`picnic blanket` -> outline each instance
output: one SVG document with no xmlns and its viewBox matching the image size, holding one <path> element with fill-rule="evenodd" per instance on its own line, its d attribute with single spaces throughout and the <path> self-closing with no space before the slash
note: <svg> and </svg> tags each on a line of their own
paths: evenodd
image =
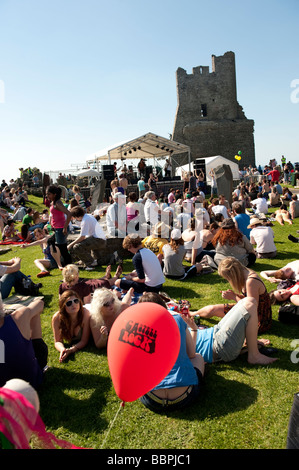
<svg viewBox="0 0 299 470">
<path fill-rule="evenodd" d="M 32 296 L 28 296 L 17 294 L 12 296 L 11 296 L 3 300 L 3 304 L 4 310 L 6 314 L 9 314 L 21 307 L 26 306 L 27 306 L 34 300 L 38 299 L 42 299 L 45 297 L 41 296 L 37 296 L 37 297 Z"/>
<path fill-rule="evenodd" d="M 4 240 L 0 241 L 0 245 L 16 245 L 29 244 L 29 242 L 22 240 L 18 241 L 6 240 L 2 241 Z"/>
</svg>

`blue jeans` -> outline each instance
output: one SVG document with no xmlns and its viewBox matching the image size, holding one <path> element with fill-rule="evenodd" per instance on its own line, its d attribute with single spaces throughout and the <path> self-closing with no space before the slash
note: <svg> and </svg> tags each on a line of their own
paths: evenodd
<svg viewBox="0 0 299 470">
<path fill-rule="evenodd" d="M 199 397 L 201 390 L 201 386 L 203 381 L 203 377 L 201 372 L 199 369 L 195 368 L 197 374 L 198 380 L 198 385 L 192 385 L 190 393 L 184 398 L 180 402 L 179 399 L 173 400 L 165 400 L 165 403 L 159 403 L 150 396 L 150 394 L 146 394 L 139 398 L 140 402 L 148 408 L 152 410 L 157 412 L 166 411 L 171 411 L 180 410 L 190 405 Z M 162 402 L 162 399 L 159 399 L 159 402 Z M 175 401 L 177 403 L 171 403 Z"/>
<path fill-rule="evenodd" d="M 4 299 L 8 297 L 11 291 L 12 287 L 14 287 L 17 281 L 21 281 L 23 278 L 27 279 L 27 278 L 21 271 L 17 271 L 15 272 L 3 275 L 0 280 L 0 288 L 2 299 Z"/>
</svg>

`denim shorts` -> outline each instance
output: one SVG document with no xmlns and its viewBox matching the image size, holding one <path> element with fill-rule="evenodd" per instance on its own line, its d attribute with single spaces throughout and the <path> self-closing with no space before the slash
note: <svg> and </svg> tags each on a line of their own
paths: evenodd
<svg viewBox="0 0 299 470">
<path fill-rule="evenodd" d="M 246 299 L 242 299 L 235 305 L 228 312 L 214 328 L 213 337 L 213 347 L 214 359 L 215 361 L 220 360 L 227 362 L 234 360 L 239 355 L 244 343 L 247 323 L 249 318 L 249 314 L 243 304 Z"/>
<path fill-rule="evenodd" d="M 55 236 L 55 241 L 57 245 L 67 244 L 67 238 L 64 234 L 63 232 L 63 228 L 56 228 L 55 230 L 54 228 Z"/>
</svg>

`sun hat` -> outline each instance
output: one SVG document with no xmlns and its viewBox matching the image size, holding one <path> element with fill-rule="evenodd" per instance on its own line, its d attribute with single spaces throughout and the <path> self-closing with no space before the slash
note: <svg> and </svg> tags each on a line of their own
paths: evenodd
<svg viewBox="0 0 299 470">
<path fill-rule="evenodd" d="M 250 224 L 246 227 L 250 229 L 251 228 L 259 224 L 263 224 L 263 221 L 257 217 L 253 217 L 255 218 L 250 219 Z"/>
<path fill-rule="evenodd" d="M 226 229 L 230 229 L 235 227 L 235 223 L 233 219 L 231 218 L 225 218 L 221 224 L 220 225 L 221 228 Z"/>
<path fill-rule="evenodd" d="M 170 231 L 170 227 L 163 222 L 159 222 L 157 223 L 156 223 L 153 229 L 153 233 L 152 231 L 153 236 L 158 237 L 169 238 Z"/>
<path fill-rule="evenodd" d="M 182 236 L 181 231 L 180 229 L 173 229 L 171 232 L 171 239 L 175 240 L 179 240 Z"/>
</svg>

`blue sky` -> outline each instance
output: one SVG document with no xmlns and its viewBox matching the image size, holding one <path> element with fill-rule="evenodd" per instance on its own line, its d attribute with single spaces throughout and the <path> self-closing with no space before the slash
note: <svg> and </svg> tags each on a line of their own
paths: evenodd
<svg viewBox="0 0 299 470">
<path fill-rule="evenodd" d="M 177 101 L 175 76 L 177 68 L 181 67 L 191 74 L 193 67 L 202 65 L 211 67 L 211 56 L 234 50 L 236 58 L 237 98 L 247 118 L 255 120 L 255 147 L 257 164 L 267 164 L 272 157 L 279 159 L 283 153 L 292 162 L 299 161 L 299 43 L 298 36 L 299 0 L 250 0 L 243 2 L 232 0 L 106 0 L 0 0 L 0 132 L 1 180 L 15 178 L 19 175 L 18 167 L 37 166 L 43 171 L 69 169 L 74 164 L 84 163 L 87 156 L 105 147 L 152 132 L 167 138 L 173 131 Z"/>
</svg>

